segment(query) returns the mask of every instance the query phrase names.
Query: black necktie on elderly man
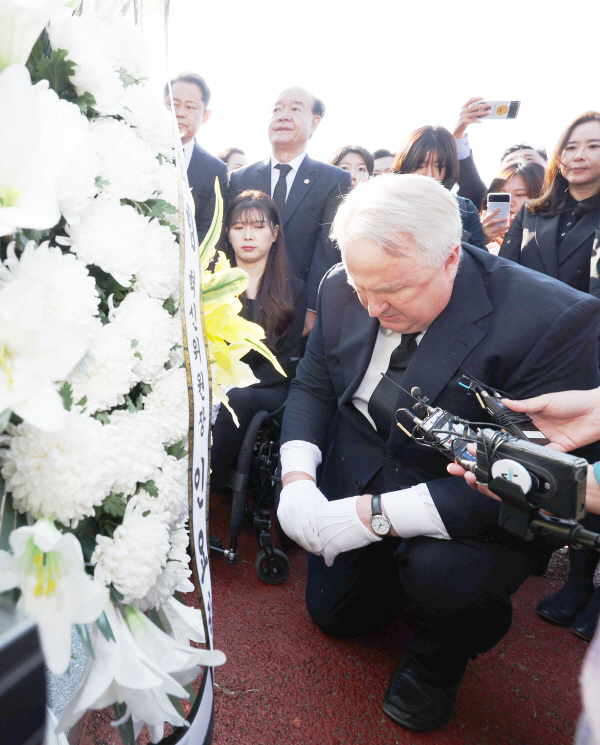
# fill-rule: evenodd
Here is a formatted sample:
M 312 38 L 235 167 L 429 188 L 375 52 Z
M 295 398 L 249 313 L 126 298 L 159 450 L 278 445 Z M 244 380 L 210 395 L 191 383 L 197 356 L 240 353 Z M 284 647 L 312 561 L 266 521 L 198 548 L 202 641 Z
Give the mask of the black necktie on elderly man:
M 421 332 L 407 334 L 402 334 L 401 342 L 392 353 L 386 375 L 382 377 L 369 399 L 368 408 L 369 414 L 375 423 L 378 431 L 386 440 L 389 438 L 394 407 L 398 394 L 398 389 L 405 371 L 417 347 L 416 339 Z
M 276 185 L 275 186 L 273 194 L 273 198 L 276 203 L 280 213 L 280 215 L 283 211 L 287 196 L 287 175 L 293 168 L 288 164 L 278 164 L 274 167 L 280 171 L 280 175 Z

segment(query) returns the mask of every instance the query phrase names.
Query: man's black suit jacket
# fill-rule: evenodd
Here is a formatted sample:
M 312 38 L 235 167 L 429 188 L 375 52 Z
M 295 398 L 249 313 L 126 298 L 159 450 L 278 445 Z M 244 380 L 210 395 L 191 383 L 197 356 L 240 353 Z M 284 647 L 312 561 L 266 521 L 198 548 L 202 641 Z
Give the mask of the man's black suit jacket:
M 281 216 L 288 259 L 300 278 L 306 282 L 308 295 L 308 308 L 314 310 L 320 281 L 328 269 L 340 260 L 339 252 L 329 238 L 330 227 L 342 197 L 351 189 L 351 174 L 333 166 L 316 161 L 306 155 L 297 172 Z M 269 159 L 235 170 L 231 175 L 228 193 L 228 202 L 246 189 L 257 189 L 271 196 L 271 163 Z
M 489 421 L 473 396 L 457 383 L 463 372 L 521 399 L 548 392 L 575 389 L 590 389 L 598 386 L 597 341 L 600 324 L 600 302 L 557 281 L 465 244 L 449 304 L 426 331 L 403 376 L 402 387 L 408 391 L 415 385 L 437 406 L 472 421 Z M 387 492 L 425 482 L 451 537 L 497 537 L 499 504 L 467 486 L 463 479 L 447 476 L 445 456 L 419 445 L 395 425 L 386 442 L 350 402 L 369 365 L 380 323 L 361 306 L 341 264 L 329 270 L 321 286 L 317 306 L 317 320 L 290 391 L 283 421 L 282 442 L 301 439 L 318 445 L 325 456 L 320 487 L 329 500 L 358 495 L 381 468 Z M 409 406 L 415 401 L 400 389 L 392 410 Z M 336 424 L 325 443 L 325 434 L 337 410 Z M 586 455 L 599 460 L 595 445 Z
M 211 155 L 195 142 L 193 152 L 187 172 L 188 181 L 193 197 L 195 205 L 195 215 L 199 244 L 201 244 L 210 227 L 213 217 L 215 206 L 215 178 L 218 178 L 223 199 L 226 199 L 227 181 L 227 168 L 225 163 Z
M 558 279 L 563 282 L 582 291 L 590 291 L 590 271 L 594 236 L 600 222 L 600 209 L 592 210 L 582 216 L 578 223 L 566 234 L 558 249 L 557 238 L 560 215 L 548 217 L 533 214 L 523 205 L 505 236 L 499 255 L 529 268 Z M 597 268 L 593 266 L 594 274 Z M 598 290 L 593 292 L 597 296 Z

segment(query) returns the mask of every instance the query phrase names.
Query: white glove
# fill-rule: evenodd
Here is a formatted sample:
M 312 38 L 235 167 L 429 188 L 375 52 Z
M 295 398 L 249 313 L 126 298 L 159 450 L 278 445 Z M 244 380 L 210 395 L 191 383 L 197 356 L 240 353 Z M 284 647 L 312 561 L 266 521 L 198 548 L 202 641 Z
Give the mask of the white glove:
M 327 504 L 327 499 L 320 491 L 312 480 L 306 479 L 300 479 L 289 484 L 282 489 L 277 514 L 281 527 L 288 536 L 307 551 L 316 554 L 321 554 L 321 545 L 316 524 L 317 508 L 323 504 Z
M 362 523 L 357 512 L 357 502 L 360 497 L 356 496 L 328 502 L 317 509 L 317 528 L 322 549 L 321 553 L 327 566 L 331 566 L 339 553 L 366 546 L 374 542 L 382 540 L 382 537 L 374 534 Z

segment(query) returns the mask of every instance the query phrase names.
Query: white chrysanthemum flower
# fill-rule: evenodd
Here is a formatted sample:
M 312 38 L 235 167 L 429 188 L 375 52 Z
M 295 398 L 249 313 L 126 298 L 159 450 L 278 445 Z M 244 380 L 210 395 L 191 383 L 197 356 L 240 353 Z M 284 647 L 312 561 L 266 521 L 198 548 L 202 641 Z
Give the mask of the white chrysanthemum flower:
M 163 301 L 170 297 L 178 297 L 179 281 L 179 246 L 172 231 L 154 218 L 148 223 L 144 238 L 144 253 L 142 265 L 136 276 L 135 291 L 139 292 L 158 298 Z
M 165 161 L 160 165 L 157 190 L 161 198 L 166 201 L 177 209 L 179 203 L 178 180 L 177 171 L 175 165 L 170 162 Z M 168 214 L 166 217 L 175 227 L 179 228 L 179 213 L 177 212 Z
M 7 260 L 0 267 L 0 290 L 6 303 L 17 303 L 19 298 L 29 292 L 36 307 L 30 309 L 35 313 L 39 313 L 46 323 L 66 322 L 74 324 L 87 332 L 89 337 L 99 326 L 98 309 L 100 301 L 94 278 L 90 276 L 86 265 L 71 254 L 63 254 L 59 247 L 50 247 L 47 241 L 37 247 L 33 241 L 29 241 L 19 259 L 15 258 L 15 243 L 9 244 Z
M 129 287 L 132 279 L 142 268 L 144 261 L 144 243 L 145 233 L 149 220 L 138 213 L 133 207 L 121 205 L 118 200 L 101 194 L 81 214 L 79 224 L 66 227 L 70 238 L 64 243 L 71 243 L 71 250 L 86 263 L 95 265 L 113 276 L 118 283 L 125 287 Z
M 119 67 L 114 52 L 114 47 L 108 24 L 84 5 L 84 13 L 74 16 L 72 10 L 62 9 L 52 17 L 48 30 L 51 45 L 53 49 L 62 49 L 67 51 L 67 59 L 75 63 L 75 70 L 70 80 L 79 96 L 89 91 L 94 97 L 96 102 L 94 107 L 99 113 L 107 115 L 118 115 L 122 113 L 124 87 L 119 74 Z
M 171 367 L 180 368 L 184 363 L 183 340 L 183 331 L 179 313 L 174 316 L 175 324 L 174 342 L 169 355 L 169 362 Z
M 168 524 L 163 517 L 144 510 L 137 503 L 137 498 L 133 497 L 127 505 L 122 524 L 115 529 L 112 538 L 100 535 L 96 536 L 96 547 L 90 561 L 95 565 L 95 578 L 106 585 L 112 584 L 124 597 L 122 601 L 126 604 L 144 597 L 156 583 L 157 579 L 167 562 L 167 557 L 170 549 Z
M 177 443 L 187 434 L 189 426 L 189 398 L 186 372 L 185 368 L 172 368 L 161 373 L 153 384 L 151 392 L 144 399 L 144 410 L 156 412 L 161 432 L 162 441 L 167 445 L 171 445 Z
M 12 429 L 9 448 L 0 450 L 2 474 L 6 482 L 6 489 L 12 493 L 14 505 L 22 513 L 26 512 L 35 519 L 46 518 L 73 527 L 83 518 L 94 515 L 94 507 L 99 506 L 110 492 L 114 479 L 114 462 L 111 443 L 106 428 L 98 421 L 73 410 L 65 413 L 64 426 L 60 432 L 44 432 L 28 424 L 22 424 Z
M 88 658 L 80 686 L 61 718 L 58 731 L 62 732 L 75 724 L 88 709 L 101 709 L 117 702 L 124 702 L 127 707 L 125 716 L 114 725 L 121 724 L 131 718 L 136 739 L 144 724 L 148 724 L 151 740 L 158 743 L 163 737 L 165 720 L 176 726 L 189 726 L 189 722 L 177 713 L 169 697 L 189 698 L 183 686 L 195 679 L 200 672 L 200 666 L 223 665 L 226 659 L 222 651 L 193 648 L 188 643 L 182 644 L 163 632 L 135 606 L 126 607 L 123 617 L 112 604 L 108 603 L 104 609 L 114 637 L 108 640 L 95 626 L 91 640 L 95 655 Z
M 174 133 L 172 113 L 147 86 L 140 84 L 129 86 L 125 89 L 123 117 L 128 124 L 136 128 L 138 135 L 150 145 L 154 151 L 158 152 L 168 158 L 174 157 Z
M 141 380 L 152 385 L 156 379 L 163 371 L 165 365 L 169 359 L 171 349 L 177 342 L 177 332 L 181 325 L 178 317 L 173 318 L 162 306 L 161 301 L 139 293 L 133 292 L 128 294 L 121 304 L 110 315 L 110 321 L 124 328 L 132 340 L 139 342 L 135 348 L 141 356 L 135 366 L 134 370 Z
M 157 462 L 151 479 L 155 484 L 158 491 L 158 496 L 152 496 L 143 489 L 138 492 L 138 503 L 144 510 L 148 509 L 157 515 L 169 513 L 168 522 L 172 525 L 178 525 L 189 515 L 188 486 L 188 467 L 186 458 L 178 459 L 165 453 L 162 459 Z
M 108 410 L 125 402 L 124 396 L 135 386 L 139 379 L 133 371 L 137 359 L 128 334 L 122 328 L 110 323 L 99 328 L 92 339 L 85 357 L 66 379 L 72 387 L 74 401 L 78 401 L 86 397 L 86 411 L 91 414 L 101 411 Z
M 0 550 L 0 592 L 16 587 L 22 591 L 17 607 L 35 620 L 39 628 L 44 655 L 48 667 L 56 674 L 63 674 L 69 665 L 71 648 L 71 624 L 93 623 L 101 613 L 108 599 L 108 592 L 100 583 L 96 582 L 85 572 L 82 550 L 78 540 L 72 533 L 62 534 L 51 521 L 39 520 L 34 526 L 15 529 L 10 535 L 11 554 Z
M 110 415 L 110 425 L 106 427 L 111 441 L 111 452 L 116 453 L 116 467 L 113 488 L 114 493 L 122 493 L 127 496 L 135 493 L 138 483 L 144 483 L 152 479 L 156 472 L 156 465 L 162 463 L 165 453 L 162 443 L 156 414 L 145 411 L 132 412 L 118 409 Z
M 28 70 L 24 66 L 12 65 L 0 72 L 0 142 L 5 143 L 0 153 L 0 235 L 11 234 L 17 228 L 47 229 L 53 227 L 60 219 L 58 187 L 64 173 L 69 167 L 77 150 L 87 134 L 88 122 L 76 105 L 60 99 L 54 91 L 48 89 L 48 81 L 44 80 L 32 87 Z M 27 112 L 26 116 L 18 116 L 14 112 Z
M 98 188 L 96 184 L 96 179 L 101 174 L 100 161 L 92 146 L 90 138 L 89 134 L 78 147 L 70 164 L 61 175 L 57 185 L 57 196 L 61 212 L 69 224 L 73 225 L 79 222 L 81 213 L 91 204 L 92 200 L 98 193 Z
M 90 126 L 91 144 L 100 161 L 100 176 L 108 183 L 103 186 L 103 192 L 119 199 L 129 199 L 140 202 L 146 201 L 152 197 L 158 186 L 159 172 L 160 165 L 152 149 L 136 133 L 129 125 L 122 121 L 108 117 L 96 119 Z
M 189 535 L 185 525 L 181 525 L 171 532 L 170 539 L 171 546 L 165 566 L 150 591 L 142 598 L 135 601 L 135 605 L 144 611 L 154 608 L 159 608 L 168 602 L 175 591 L 184 592 L 191 592 L 195 589 L 189 578 L 191 571 L 189 564 L 190 560 L 186 550 L 189 543 Z

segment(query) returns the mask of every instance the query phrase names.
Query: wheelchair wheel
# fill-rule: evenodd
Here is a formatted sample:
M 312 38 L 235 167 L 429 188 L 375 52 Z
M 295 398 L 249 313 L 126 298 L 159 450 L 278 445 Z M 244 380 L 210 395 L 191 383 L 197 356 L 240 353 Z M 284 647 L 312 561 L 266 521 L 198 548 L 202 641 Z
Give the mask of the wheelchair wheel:
M 280 549 L 273 548 L 273 555 L 270 559 L 265 550 L 261 550 L 256 559 L 255 566 L 259 578 L 265 583 L 273 585 L 283 583 L 289 575 L 290 571 L 290 563 L 287 557 Z

